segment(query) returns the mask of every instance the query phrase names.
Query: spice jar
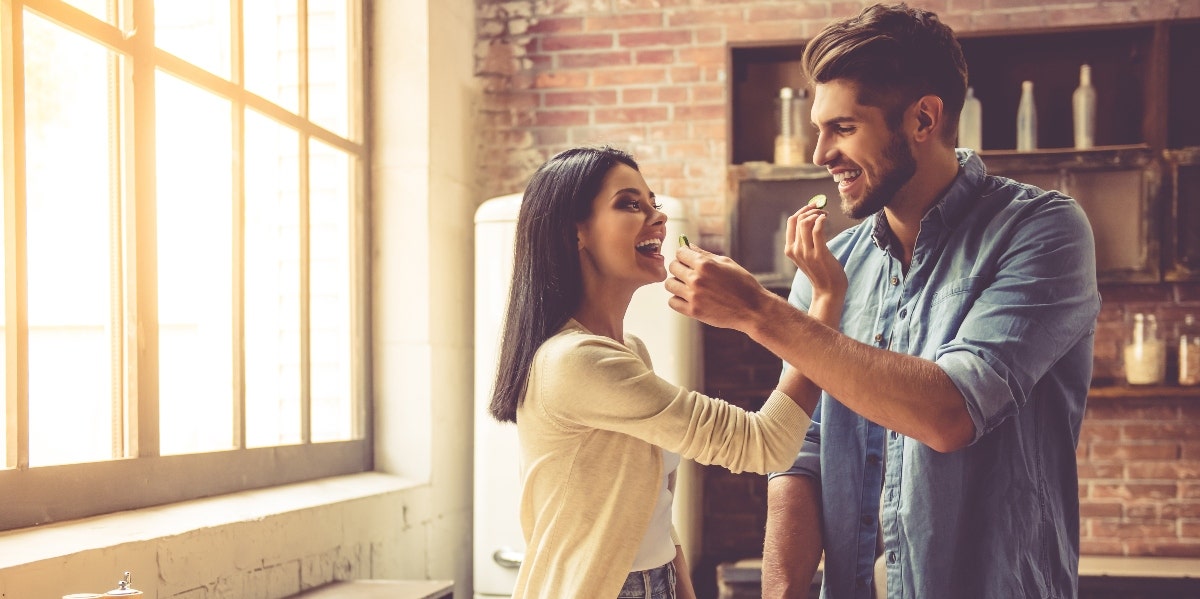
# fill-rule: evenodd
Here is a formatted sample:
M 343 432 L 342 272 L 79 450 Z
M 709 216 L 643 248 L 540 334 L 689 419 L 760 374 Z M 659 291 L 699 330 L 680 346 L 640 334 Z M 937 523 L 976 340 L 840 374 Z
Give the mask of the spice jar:
M 1189 314 L 1185 316 L 1183 325 L 1179 329 L 1178 365 L 1179 369 L 1178 381 L 1180 385 L 1195 385 L 1200 384 L 1200 326 L 1193 315 Z
M 107 598 L 139 598 L 143 596 L 143 592 L 139 590 L 132 588 L 130 579 L 131 573 L 125 571 L 123 579 L 118 582 L 118 587 L 105 593 L 102 597 Z
M 1151 385 L 1162 384 L 1165 376 L 1165 341 L 1159 333 L 1157 319 L 1154 314 L 1142 313 L 1134 313 L 1131 318 L 1123 352 L 1125 370 L 1127 382 L 1132 385 Z

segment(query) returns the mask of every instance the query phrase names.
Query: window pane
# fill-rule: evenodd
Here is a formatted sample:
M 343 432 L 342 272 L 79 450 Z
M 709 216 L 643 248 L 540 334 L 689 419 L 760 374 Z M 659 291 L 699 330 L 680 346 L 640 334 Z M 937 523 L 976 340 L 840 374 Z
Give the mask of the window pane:
M 350 293 L 352 281 L 350 230 L 352 175 L 352 160 L 344 152 L 314 140 L 310 145 L 310 284 L 311 436 L 313 441 L 343 440 L 352 438 L 353 410 L 350 368 L 351 344 L 351 306 Z
M 156 75 L 156 102 L 159 346 L 160 449 L 163 455 L 230 448 L 233 444 L 232 317 L 232 178 L 231 106 L 227 101 L 161 72 Z
M 309 119 L 315 123 L 345 137 L 349 137 L 350 73 L 358 67 L 357 61 L 352 65 L 348 57 L 350 34 L 347 18 L 347 0 L 308 0 Z
M 119 395 L 113 374 L 113 344 L 118 337 L 111 328 L 111 198 L 115 185 L 110 123 L 112 92 L 109 51 L 33 14 L 25 12 L 27 231 L 28 373 L 31 464 L 40 465 L 107 459 L 114 455 L 114 420 L 122 417 L 112 409 Z
M 66 3 L 86 12 L 97 18 L 118 26 L 116 10 L 109 11 L 110 0 L 65 0 Z M 111 2 L 115 9 L 116 2 Z
M 245 87 L 250 91 L 276 103 L 293 112 L 298 112 L 299 91 L 298 28 L 297 1 L 293 0 L 257 0 L 243 3 L 244 53 L 244 67 Z
M 160 0 L 155 3 L 155 40 L 158 47 L 215 74 L 226 78 L 230 78 L 230 3 L 219 1 Z
M 245 336 L 246 422 L 247 446 L 257 446 L 296 443 L 300 441 L 300 275 L 299 133 L 248 109 L 245 124 L 245 159 L 246 169 L 244 309 Z

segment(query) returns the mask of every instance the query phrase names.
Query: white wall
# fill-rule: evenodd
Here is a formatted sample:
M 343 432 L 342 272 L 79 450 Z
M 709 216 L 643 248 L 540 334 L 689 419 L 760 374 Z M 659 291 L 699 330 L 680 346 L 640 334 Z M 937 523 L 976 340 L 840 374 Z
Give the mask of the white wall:
M 472 0 L 370 0 L 374 116 L 371 220 L 373 232 L 372 359 L 377 473 L 362 474 L 0 534 L 0 597 L 7 599 L 55 599 L 69 593 L 111 590 L 123 570 L 133 571 L 134 587 L 161 599 L 277 599 L 334 579 L 367 578 L 456 579 L 456 596 L 470 597 L 472 409 L 472 216 L 480 194 L 474 183 L 473 113 L 479 91 L 473 75 L 474 5 Z

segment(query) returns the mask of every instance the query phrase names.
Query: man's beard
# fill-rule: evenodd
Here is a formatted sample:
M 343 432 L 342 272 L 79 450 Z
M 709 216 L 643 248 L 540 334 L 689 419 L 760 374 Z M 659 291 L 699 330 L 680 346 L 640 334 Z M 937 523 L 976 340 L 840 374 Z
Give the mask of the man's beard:
M 850 204 L 845 196 L 842 196 L 842 211 L 852 219 L 860 220 L 881 210 L 888 205 L 896 194 L 915 174 L 917 165 L 914 157 L 903 136 L 894 132 L 888 145 L 883 152 L 878 184 L 868 188 L 861 202 L 856 206 Z

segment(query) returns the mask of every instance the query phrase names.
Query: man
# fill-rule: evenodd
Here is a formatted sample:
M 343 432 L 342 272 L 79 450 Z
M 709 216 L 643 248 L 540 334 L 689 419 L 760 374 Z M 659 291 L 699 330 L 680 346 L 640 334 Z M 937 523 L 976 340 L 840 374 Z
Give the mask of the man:
M 1094 329 L 1099 307 L 1093 237 L 1085 215 L 1072 198 L 987 174 L 978 155 L 954 149 L 958 115 L 966 92 L 966 65 L 952 31 L 930 12 L 901 5 L 869 7 L 858 16 L 831 24 L 807 45 L 802 64 L 814 88 L 813 122 L 819 133 L 813 162 L 826 167 L 837 182 L 844 212 L 865 221 L 830 240 L 827 255 L 813 257 L 811 246 L 825 252 L 821 231 L 792 224 L 787 253 L 801 266 L 788 303 L 768 292 L 730 259 L 681 247 L 667 283 L 674 309 L 710 324 L 742 330 L 825 391 L 795 467 L 770 479 L 763 597 L 804 596 L 823 549 L 825 559 L 823 597 L 865 599 L 875 596 L 921 599 L 1076 597 L 1080 516 L 1075 451 L 1091 376 Z M 805 315 L 813 290 L 806 264 L 836 259 L 850 280 L 840 333 Z

